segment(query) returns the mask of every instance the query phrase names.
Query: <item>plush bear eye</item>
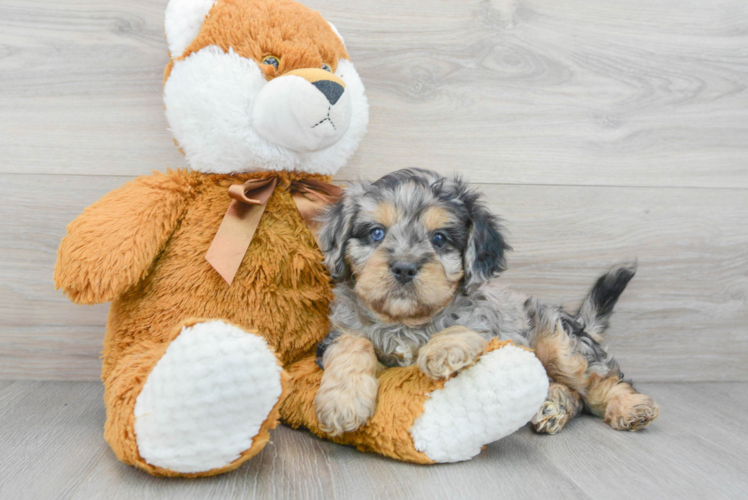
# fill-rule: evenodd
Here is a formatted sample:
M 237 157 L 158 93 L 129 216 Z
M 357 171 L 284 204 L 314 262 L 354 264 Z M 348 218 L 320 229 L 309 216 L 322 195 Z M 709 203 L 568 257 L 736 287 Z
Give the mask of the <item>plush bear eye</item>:
M 385 231 L 381 228 L 375 228 L 370 232 L 370 236 L 372 240 L 377 242 L 382 240 L 383 239 L 385 235 Z
M 276 56 L 270 55 L 267 56 L 262 59 L 262 63 L 267 65 L 271 65 L 277 70 L 279 66 L 279 60 Z
M 431 241 L 435 248 L 440 248 L 444 247 L 447 242 L 447 238 L 443 233 L 439 232 L 436 232 L 432 237 Z
M 323 63 L 321 67 L 324 70 L 330 72 L 332 72 L 332 70 L 330 66 L 328 64 L 324 63 Z

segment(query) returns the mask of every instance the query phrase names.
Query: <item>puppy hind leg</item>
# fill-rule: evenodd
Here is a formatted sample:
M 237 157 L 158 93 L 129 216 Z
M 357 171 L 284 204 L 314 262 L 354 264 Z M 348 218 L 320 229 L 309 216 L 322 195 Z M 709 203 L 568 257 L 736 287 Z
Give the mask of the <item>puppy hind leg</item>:
M 603 418 L 605 423 L 618 430 L 630 430 L 634 431 L 645 427 L 659 415 L 659 408 L 651 397 L 638 393 L 629 382 L 623 381 L 623 375 L 614 359 L 605 352 L 598 342 L 582 330 L 576 331 L 571 324 L 571 335 L 577 340 L 574 344 L 575 350 L 584 356 L 588 363 L 587 374 L 587 386 L 582 395 L 586 405 L 592 414 Z
M 580 413 L 583 407 L 582 399 L 578 392 L 563 384 L 555 382 L 551 382 L 549 389 L 547 398 L 532 420 L 533 427 L 536 432 L 546 434 L 555 434 L 564 428 L 569 421 Z
M 546 370 L 550 379 L 571 389 L 583 394 L 587 386 L 588 380 L 587 371 L 589 367 L 587 360 L 576 348 L 576 344 L 564 329 L 561 321 L 554 321 L 539 325 L 531 340 L 531 345 L 535 350 L 535 354 L 542 363 Z
M 645 427 L 659 415 L 659 408 L 652 398 L 637 392 L 630 383 L 624 381 L 616 363 L 600 346 L 597 342 L 582 331 L 567 333 L 562 320 L 545 321 L 538 325 L 532 341 L 537 356 L 541 361 L 552 379 L 578 393 L 591 413 L 604 419 L 612 428 L 620 430 L 637 430 Z
M 604 421 L 614 429 L 634 431 L 645 428 L 650 423 L 659 416 L 659 407 L 651 397 L 636 391 L 631 383 L 621 380 L 617 373 L 603 377 L 593 372 L 590 376 L 585 402 L 591 413 L 604 419 Z
M 536 329 L 531 339 L 532 346 L 547 372 L 551 382 L 547 398 L 532 420 L 534 430 L 539 433 L 554 434 L 562 430 L 569 421 L 580 413 L 583 407 L 581 393 L 586 389 L 588 364 L 584 356 L 575 349 L 575 344 L 564 329 L 562 322 L 541 313 L 538 317 Z

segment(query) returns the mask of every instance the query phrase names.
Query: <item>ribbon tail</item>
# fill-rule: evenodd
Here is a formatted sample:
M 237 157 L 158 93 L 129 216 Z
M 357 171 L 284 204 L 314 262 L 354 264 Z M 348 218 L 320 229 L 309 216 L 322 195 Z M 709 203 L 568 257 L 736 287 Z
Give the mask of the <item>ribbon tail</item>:
M 210 264 L 223 278 L 227 283 L 231 285 L 244 257 L 265 210 L 265 205 L 249 205 L 233 200 L 209 248 L 205 258 Z
M 209 263 L 229 285 L 231 285 L 253 238 L 265 210 L 266 204 L 277 183 L 274 181 L 255 189 L 251 194 L 259 199 L 250 201 L 257 204 L 250 204 L 237 199 L 232 200 L 217 232 L 205 257 Z

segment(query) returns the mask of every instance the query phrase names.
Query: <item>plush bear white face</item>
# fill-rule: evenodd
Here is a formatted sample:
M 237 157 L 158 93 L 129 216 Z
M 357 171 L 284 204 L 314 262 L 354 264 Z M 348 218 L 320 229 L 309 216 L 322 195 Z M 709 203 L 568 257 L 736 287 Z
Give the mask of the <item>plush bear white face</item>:
M 283 61 L 284 54 L 272 54 L 261 57 L 244 57 L 239 51 L 249 52 L 245 44 L 235 50 L 229 42 L 227 50 L 213 43 L 180 57 L 199 32 L 201 24 L 195 21 L 214 15 L 213 0 L 172 0 L 167 9 L 166 32 L 174 63 L 164 87 L 164 98 L 168 122 L 176 140 L 193 170 L 209 173 L 229 173 L 268 170 L 292 170 L 332 175 L 349 160 L 364 135 L 368 121 L 368 107 L 363 85 L 352 63 L 346 58 L 325 62 L 315 67 L 298 67 L 313 58 L 288 55 Z M 330 36 L 339 37 L 333 26 L 326 22 L 324 26 Z M 297 48 L 285 42 L 274 49 L 254 49 L 281 52 L 284 47 Z M 247 4 L 252 6 L 258 3 L 248 0 Z

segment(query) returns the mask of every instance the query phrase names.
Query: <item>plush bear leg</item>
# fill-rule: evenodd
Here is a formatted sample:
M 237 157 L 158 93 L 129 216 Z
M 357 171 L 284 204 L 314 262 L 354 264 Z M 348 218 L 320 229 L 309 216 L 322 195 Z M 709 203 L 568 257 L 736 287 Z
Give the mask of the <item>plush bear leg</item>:
M 269 430 L 277 425 L 279 409 L 287 376 L 280 366 L 274 353 L 262 338 L 221 320 L 188 320 L 178 327 L 165 343 L 144 342 L 121 358 L 105 382 L 105 400 L 107 411 L 105 438 L 121 461 L 145 470 L 154 475 L 173 476 L 209 476 L 232 470 L 259 452 L 269 440 Z
M 529 421 L 544 401 L 548 390 L 548 378 L 540 362 L 531 352 L 506 342 L 495 340 L 490 343 L 486 353 L 477 362 L 446 381 L 435 381 L 427 377 L 415 366 L 388 369 L 381 373 L 377 407 L 370 420 L 358 430 L 330 438 L 320 429 L 313 402 L 323 374 L 313 358 L 307 358 L 289 367 L 290 393 L 281 406 L 281 420 L 292 427 L 305 427 L 317 435 L 341 444 L 354 445 L 360 450 L 374 452 L 400 460 L 422 464 L 468 460 L 478 454 L 483 446 L 514 432 Z

